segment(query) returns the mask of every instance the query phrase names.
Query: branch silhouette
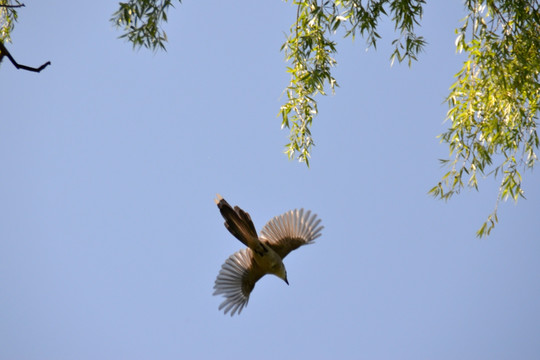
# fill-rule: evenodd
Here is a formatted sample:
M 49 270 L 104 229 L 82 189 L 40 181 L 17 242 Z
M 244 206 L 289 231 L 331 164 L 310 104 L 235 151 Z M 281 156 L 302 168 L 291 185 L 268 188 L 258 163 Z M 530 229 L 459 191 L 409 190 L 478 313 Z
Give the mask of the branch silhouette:
M 16 8 L 25 7 L 25 4 L 10 5 L 4 4 L 0 4 L 0 7 L 7 8 Z
M 36 68 L 25 65 L 24 65 L 17 63 L 10 53 L 6 48 L 2 42 L 0 42 L 0 63 L 4 56 L 7 56 L 8 58 L 16 68 L 39 73 L 40 72 L 46 67 L 52 63 L 48 61 L 39 67 Z

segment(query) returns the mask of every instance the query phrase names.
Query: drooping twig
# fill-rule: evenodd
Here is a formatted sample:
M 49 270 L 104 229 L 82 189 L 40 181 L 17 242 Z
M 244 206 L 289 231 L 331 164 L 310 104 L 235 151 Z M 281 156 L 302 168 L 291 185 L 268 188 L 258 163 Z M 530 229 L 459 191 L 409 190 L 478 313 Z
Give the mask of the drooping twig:
M 511 26 L 505 18 L 501 12 L 498 7 L 497 7 L 493 4 L 491 4 L 491 6 L 495 11 L 502 21 L 503 21 L 507 28 L 511 30 L 512 28 Z
M 40 72 L 46 67 L 51 64 L 51 63 L 52 62 L 48 61 L 39 67 L 37 68 L 32 67 L 20 64 L 16 62 L 9 52 L 5 47 L 1 41 L 0 44 L 0 61 L 2 60 L 3 56 L 7 56 L 8 58 L 17 69 L 21 69 L 34 72 Z

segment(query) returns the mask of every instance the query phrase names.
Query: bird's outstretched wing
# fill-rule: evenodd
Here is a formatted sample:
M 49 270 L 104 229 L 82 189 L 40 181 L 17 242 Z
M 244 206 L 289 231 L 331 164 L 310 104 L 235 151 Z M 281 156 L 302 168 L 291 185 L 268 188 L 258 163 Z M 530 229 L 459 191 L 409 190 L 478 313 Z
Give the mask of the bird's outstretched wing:
M 224 294 L 225 300 L 219 305 L 219 310 L 224 309 L 225 314 L 231 310 L 231 317 L 236 313 L 240 314 L 243 308 L 247 305 L 250 294 L 256 283 L 264 274 L 253 260 L 253 254 L 251 249 L 246 248 L 235 253 L 228 258 L 223 265 L 217 277 L 215 282 L 213 295 Z
M 319 225 L 321 221 L 316 214 L 311 215 L 311 211 L 307 211 L 295 209 L 273 218 L 264 226 L 260 233 L 260 240 L 268 245 L 283 258 L 292 251 L 303 245 L 313 243 L 315 239 L 321 236 L 321 231 L 324 227 Z

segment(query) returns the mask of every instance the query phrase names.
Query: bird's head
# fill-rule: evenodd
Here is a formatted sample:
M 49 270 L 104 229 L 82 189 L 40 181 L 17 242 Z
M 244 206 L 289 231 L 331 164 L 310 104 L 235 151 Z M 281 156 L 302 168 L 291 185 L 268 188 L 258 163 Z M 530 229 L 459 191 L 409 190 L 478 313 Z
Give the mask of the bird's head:
M 278 262 L 280 263 L 276 263 L 271 269 L 271 273 L 275 275 L 285 281 L 288 286 L 289 284 L 287 278 L 287 273 L 284 265 L 283 262 Z

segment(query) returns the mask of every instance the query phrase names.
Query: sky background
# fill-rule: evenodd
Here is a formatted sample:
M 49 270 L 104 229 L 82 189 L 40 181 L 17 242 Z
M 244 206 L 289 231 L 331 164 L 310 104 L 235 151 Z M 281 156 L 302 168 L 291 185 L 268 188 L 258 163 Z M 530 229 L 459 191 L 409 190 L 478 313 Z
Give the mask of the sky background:
M 335 96 L 318 98 L 320 113 L 311 129 L 316 143 L 309 169 L 282 154 L 288 135 L 277 116 L 289 80 L 280 47 L 295 16 L 295 7 L 280 1 L 184 1 L 169 13 L 167 52 L 133 51 L 108 21 L 116 6 L 115 1 L 26 1 L 8 49 L 20 63 L 37 66 L 50 59 L 52 65 L 39 74 L 16 70 L 5 58 L 0 69 L 0 359 L 260 359 L 537 359 L 540 352 L 540 177 L 537 171 L 523 174 L 527 200 L 499 205 L 499 223 L 488 238 L 478 239 L 474 234 L 494 207 L 499 183 L 489 178 L 480 183 L 480 192 L 466 191 L 445 204 L 426 195 L 443 174 L 437 159 L 448 156 L 448 149 L 435 138 L 446 129 L 444 99 L 463 58 L 454 52 L 455 30 L 464 14 L 460 1 L 429 1 L 420 30 L 429 44 L 413 67 L 389 64 L 393 25 L 383 21 L 378 49 L 366 51 L 365 40 L 335 38 L 339 43 L 335 75 L 340 85 Z M 226 258 L 244 246 L 228 233 L 213 199 L 217 193 L 249 212 L 258 230 L 272 217 L 300 206 L 318 213 L 326 227 L 316 244 L 299 249 L 285 259 L 290 286 L 272 275 L 261 279 L 241 315 L 230 318 L 217 309 L 223 298 L 212 296 L 214 280 Z

